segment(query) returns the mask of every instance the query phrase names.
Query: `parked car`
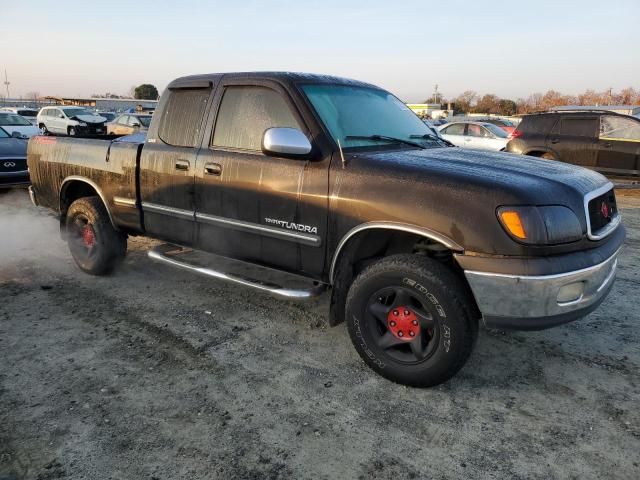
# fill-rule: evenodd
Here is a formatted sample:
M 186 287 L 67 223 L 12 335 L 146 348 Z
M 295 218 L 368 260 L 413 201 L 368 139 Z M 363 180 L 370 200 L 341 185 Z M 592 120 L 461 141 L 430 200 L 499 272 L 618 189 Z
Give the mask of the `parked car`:
M 39 128 L 31 123 L 25 118 L 20 115 L 7 111 L 0 111 L 0 125 L 8 134 L 15 136 L 16 132 L 21 138 L 30 138 L 31 136 L 39 134 Z
M 106 120 L 106 122 L 112 122 L 118 115 L 117 113 L 113 112 L 97 112 L 97 116 L 98 115 L 105 118 Z
M 469 358 L 481 324 L 502 328 L 541 329 L 574 320 L 594 310 L 608 294 L 615 278 L 618 254 L 625 237 L 612 184 L 597 172 L 566 164 L 506 154 L 450 148 L 395 96 L 371 84 L 320 75 L 288 73 L 201 74 L 172 81 L 164 92 L 148 132 L 115 140 L 35 136 L 29 142 L 28 161 L 32 177 L 31 200 L 57 214 L 73 258 L 81 270 L 96 275 L 109 273 L 126 255 L 127 235 L 144 235 L 170 243 L 153 247 L 149 257 L 171 266 L 286 298 L 309 298 L 331 287 L 329 324 L 345 322 L 355 349 L 373 370 L 394 381 L 413 386 L 433 386 L 453 376 Z M 206 262 L 208 252 L 252 263 L 257 272 L 241 275 Z M 289 281 L 276 282 L 274 268 Z
M 516 128 L 514 124 L 508 120 L 500 118 L 494 118 L 490 117 L 482 120 L 482 122 L 492 124 L 504 130 L 507 134 L 511 134 Z
M 54 107 L 45 107 L 41 109 L 37 117 L 37 122 L 42 133 L 52 133 L 72 136 L 79 135 L 99 135 L 107 133 L 105 125 L 106 119 L 82 107 L 68 106 L 56 106 Z
M 503 151 L 508 143 L 508 135 L 500 128 L 492 124 L 483 122 L 455 122 L 439 127 L 439 130 L 442 137 L 457 146 L 464 148 L 470 148 L 486 150 Z
M 0 111 L 5 111 L 20 115 L 27 119 L 32 125 L 37 125 L 37 118 L 38 110 L 30 108 L 24 107 L 23 108 L 17 107 L 3 107 Z
M 507 152 L 529 155 L 578 165 L 609 174 L 640 175 L 640 120 L 630 116 L 599 110 L 597 111 L 561 111 L 526 115 L 512 135 L 512 139 L 507 146 Z
M 113 121 L 107 124 L 107 134 L 128 135 L 141 131 L 145 131 L 150 127 L 152 116 L 144 114 L 122 114 Z
M 27 140 L 13 137 L 0 126 L 0 192 L 3 192 L 12 187 L 29 185 L 29 174 L 26 161 L 27 147 Z

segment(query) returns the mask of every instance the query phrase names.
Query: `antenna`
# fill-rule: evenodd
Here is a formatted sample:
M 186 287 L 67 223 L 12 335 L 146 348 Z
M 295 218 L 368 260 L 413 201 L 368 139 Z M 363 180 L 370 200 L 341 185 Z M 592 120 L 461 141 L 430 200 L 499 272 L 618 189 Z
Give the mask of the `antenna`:
M 9 88 L 10 82 L 8 81 L 7 72 L 5 68 L 5 79 L 4 84 L 6 88 L 7 96 L 8 99 L 10 97 L 10 93 Z

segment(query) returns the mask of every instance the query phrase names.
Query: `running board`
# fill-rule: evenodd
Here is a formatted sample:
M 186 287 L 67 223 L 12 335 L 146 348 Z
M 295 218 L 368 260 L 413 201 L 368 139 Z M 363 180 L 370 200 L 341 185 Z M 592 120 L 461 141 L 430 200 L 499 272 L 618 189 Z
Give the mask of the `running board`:
M 148 253 L 149 258 L 192 272 L 232 283 L 254 288 L 280 297 L 284 297 L 290 299 L 305 299 L 314 297 L 319 295 L 326 290 L 326 286 L 315 282 L 311 288 L 303 289 L 286 288 L 276 284 L 253 279 L 242 275 L 227 273 L 212 268 L 199 266 L 176 258 L 196 251 L 187 248 L 169 244 L 163 244 L 152 248 Z M 288 275 L 281 272 L 277 272 L 282 275 Z M 264 267 L 257 267 L 266 270 L 268 270 Z M 291 278 L 295 275 L 288 274 Z

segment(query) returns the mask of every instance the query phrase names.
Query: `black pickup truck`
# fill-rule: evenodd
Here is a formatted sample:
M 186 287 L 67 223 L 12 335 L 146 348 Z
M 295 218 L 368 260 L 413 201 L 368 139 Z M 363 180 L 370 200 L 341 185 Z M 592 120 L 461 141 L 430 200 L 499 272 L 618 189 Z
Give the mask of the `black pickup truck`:
M 395 96 L 373 85 L 340 78 L 292 73 L 240 73 L 190 76 L 174 80 L 165 91 L 146 136 L 141 135 L 104 140 L 39 136 L 31 139 L 28 150 L 32 202 L 55 211 L 78 267 L 91 274 L 106 274 L 126 255 L 127 235 L 146 235 L 168 242 L 150 251 L 151 257 L 182 268 L 289 298 L 306 298 L 331 287 L 329 320 L 332 326 L 346 320 L 353 344 L 366 363 L 381 375 L 406 385 L 431 386 L 447 380 L 461 368 L 473 349 L 480 322 L 489 327 L 524 329 L 546 328 L 582 317 L 597 307 L 611 289 L 625 232 L 617 208 L 612 184 L 597 172 L 570 165 L 508 154 L 456 149 L 437 137 Z M 288 286 L 230 273 L 193 260 L 192 253 L 214 254 L 291 274 L 301 285 Z

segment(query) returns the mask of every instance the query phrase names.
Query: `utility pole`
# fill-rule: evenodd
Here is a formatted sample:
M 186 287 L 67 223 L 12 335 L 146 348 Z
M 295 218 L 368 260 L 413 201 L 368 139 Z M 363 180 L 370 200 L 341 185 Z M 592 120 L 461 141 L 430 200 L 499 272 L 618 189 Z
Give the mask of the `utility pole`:
M 5 79 L 4 84 L 6 88 L 7 95 L 7 99 L 10 98 L 10 93 L 9 88 L 10 82 L 8 81 L 7 72 L 5 68 Z

